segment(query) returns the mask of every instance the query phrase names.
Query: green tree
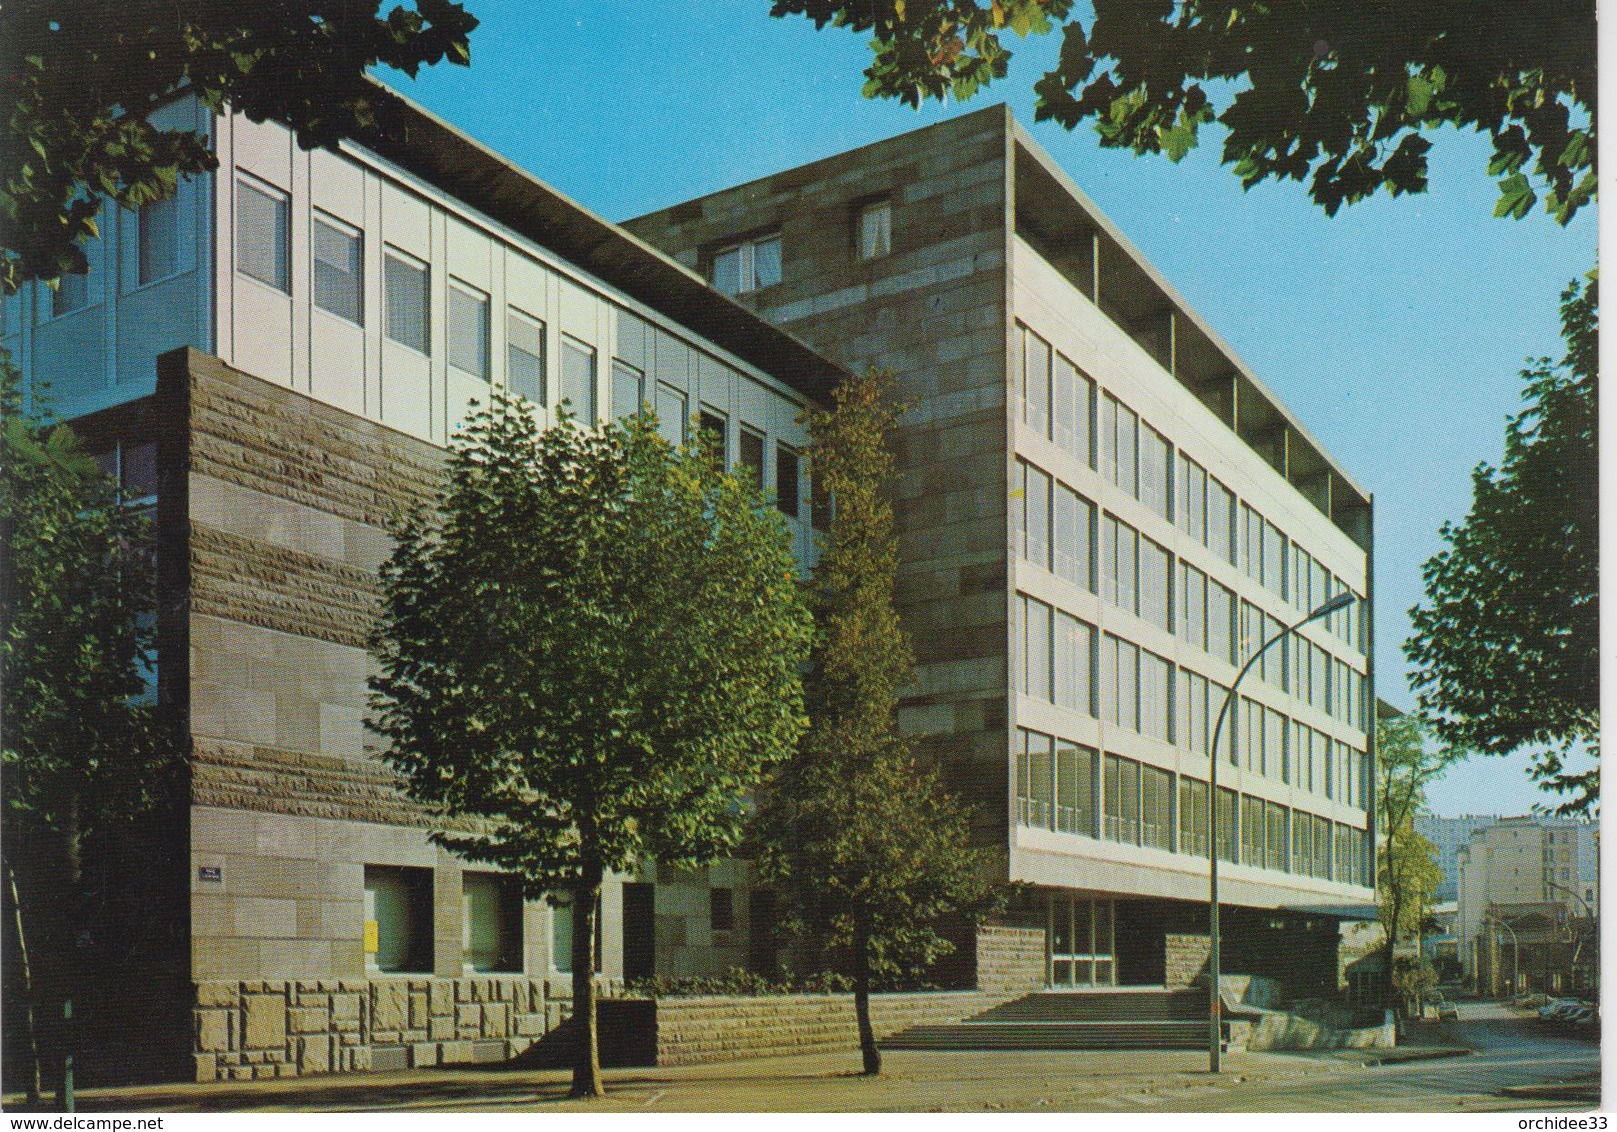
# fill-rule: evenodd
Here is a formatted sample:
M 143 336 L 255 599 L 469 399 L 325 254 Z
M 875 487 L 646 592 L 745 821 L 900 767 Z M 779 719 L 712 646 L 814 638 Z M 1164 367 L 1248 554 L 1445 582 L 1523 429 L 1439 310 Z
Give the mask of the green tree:
M 1558 365 L 1541 358 L 1524 371 L 1526 408 L 1507 423 L 1503 461 L 1497 469 L 1481 464 L 1473 474 L 1473 502 L 1465 522 L 1441 528 L 1447 547 L 1422 567 L 1427 600 L 1411 611 L 1412 633 L 1403 650 L 1414 667 L 1410 682 L 1438 740 L 1453 748 L 1493 755 L 1536 749 L 1533 773 L 1545 789 L 1569 795 L 1561 811 L 1589 813 L 1598 802 L 1598 768 L 1574 772 L 1566 764 L 1579 750 L 1597 756 L 1599 715 L 1598 530 L 1598 279 L 1591 273 L 1586 284 L 1573 283 L 1564 293 L 1561 311 L 1566 354 Z
M 869 1013 L 872 980 L 917 974 L 953 948 L 937 927 L 940 918 L 954 912 L 969 921 L 983 908 L 987 890 L 979 876 L 967 812 L 946 793 L 933 770 L 917 764 L 895 722 L 899 691 L 912 677 L 913 659 L 893 602 L 898 557 L 892 507 L 882 493 L 894 461 L 887 443 L 898 414 L 885 397 L 891 374 L 875 370 L 839 385 L 834 410 L 810 415 L 811 459 L 816 490 L 834 500 L 834 513 L 814 577 L 815 639 L 807 691 L 810 726 L 795 755 L 771 784 L 763 817 L 764 873 L 785 887 L 789 918 L 805 951 L 821 964 L 841 958 L 852 978 L 864 1073 L 878 1074 L 882 1065 Z
M 379 15 L 379 0 L 293 0 L 274 4 L 232 3 L 225 0 L 121 0 L 117 3 L 62 3 L 55 0 L 18 0 L 0 6 L 0 75 L 4 75 L 4 141 L 0 148 L 0 283 L 9 293 L 26 280 L 87 271 L 82 241 L 97 235 L 94 217 L 103 199 L 132 208 L 172 195 L 179 179 L 212 170 L 217 163 L 204 138 L 194 132 L 154 127 L 149 114 L 171 92 L 185 88 L 215 111 L 228 102 L 257 122 L 273 117 L 292 126 L 305 148 L 329 144 L 374 125 L 374 94 L 365 72 L 378 63 L 414 76 L 420 67 L 441 61 L 470 62 L 468 36 L 478 21 L 450 0 L 416 0 Z
M 1495 214 L 1521 218 L 1542 197 L 1546 211 L 1565 225 L 1596 191 L 1596 25 L 1594 0 L 1528 0 L 1505 11 L 1490 0 L 1394 5 L 1314 0 L 1093 0 L 1090 26 L 1072 18 L 1072 0 L 773 0 L 772 15 L 794 14 L 873 36 L 864 93 L 917 105 L 928 99 L 966 99 L 1008 71 L 1003 34 L 1043 34 L 1065 20 L 1058 64 L 1035 83 L 1036 117 L 1070 128 L 1091 121 L 1102 146 L 1165 154 L 1176 162 L 1197 144 L 1200 128 L 1215 121 L 1225 129 L 1222 159 L 1248 188 L 1267 179 L 1307 181 L 1310 197 L 1330 214 L 1383 188 L 1394 195 L 1426 189 L 1429 136 L 1447 126 L 1487 132 L 1494 144 L 1487 175 L 1502 178 Z
M 1394 951 L 1397 943 L 1418 933 L 1430 912 L 1433 894 L 1444 879 L 1435 858 L 1435 846 L 1414 829 L 1414 818 L 1424 809 L 1426 787 L 1444 772 L 1450 760 L 1448 753 L 1428 747 L 1422 722 L 1416 716 L 1404 715 L 1378 720 L 1376 743 L 1377 770 L 1377 822 L 1383 843 L 1377 858 L 1378 912 L 1385 936 L 1385 969 L 1391 977 L 1397 974 Z M 1389 978 L 1389 993 L 1407 998 L 1413 983 L 1401 986 L 1396 978 Z
M 101 852 L 116 846 L 154 799 L 164 763 L 152 707 L 145 696 L 153 644 L 154 578 L 147 519 L 122 505 L 112 482 L 70 429 L 24 413 L 16 370 L 0 358 L 0 701 L 0 793 L 4 799 L 3 845 L 7 897 L 17 937 L 28 1037 L 34 1062 L 30 1091 L 37 1094 L 40 1077 L 38 1042 L 33 1025 L 39 1007 L 58 1006 L 80 976 L 81 934 L 98 924 L 86 881 Z
M 650 857 L 672 865 L 703 865 L 739 846 L 750 792 L 766 766 L 789 753 L 803 728 L 800 666 L 811 632 L 784 523 L 742 477 L 721 474 L 705 452 L 671 450 L 647 416 L 589 431 L 568 420 L 541 433 L 523 402 L 495 394 L 492 408 L 476 413 L 453 446 L 434 514 L 416 513 L 397 526 L 397 547 L 382 572 L 383 613 L 374 646 L 381 672 L 372 682 L 375 728 L 392 742 L 386 758 L 405 775 L 411 795 L 429 807 L 435 841 L 467 859 L 499 865 L 520 877 L 527 895 L 571 893 L 575 1096 L 601 1096 L 592 944 L 602 876 Z

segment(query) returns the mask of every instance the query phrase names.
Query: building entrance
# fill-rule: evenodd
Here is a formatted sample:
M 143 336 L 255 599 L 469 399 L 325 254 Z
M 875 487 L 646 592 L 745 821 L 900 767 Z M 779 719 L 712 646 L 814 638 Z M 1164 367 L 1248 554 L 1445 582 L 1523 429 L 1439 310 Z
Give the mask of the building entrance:
M 1047 983 L 1051 988 L 1116 986 L 1115 919 L 1115 902 L 1109 899 L 1086 899 L 1052 893 L 1047 902 Z

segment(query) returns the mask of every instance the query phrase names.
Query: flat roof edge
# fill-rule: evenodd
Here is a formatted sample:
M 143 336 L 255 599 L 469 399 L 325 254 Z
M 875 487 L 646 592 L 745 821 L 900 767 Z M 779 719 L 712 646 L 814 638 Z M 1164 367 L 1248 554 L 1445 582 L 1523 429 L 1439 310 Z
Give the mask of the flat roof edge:
M 705 278 L 618 225 L 608 221 L 372 75 L 368 78 L 379 100 L 377 127 L 350 139 L 581 268 L 816 401 L 827 403 L 832 387 L 850 371 L 740 303 L 709 286 Z
M 1239 373 L 1298 436 L 1313 448 L 1332 471 L 1368 506 L 1373 497 L 1257 375 L 1086 194 L 1013 115 L 1010 120 L 1015 143 L 1042 167 L 1072 199 L 1088 220 L 1114 241 L 1131 260 L 1163 294 L 1178 314 L 1190 321 L 1230 363 L 1233 370 Z

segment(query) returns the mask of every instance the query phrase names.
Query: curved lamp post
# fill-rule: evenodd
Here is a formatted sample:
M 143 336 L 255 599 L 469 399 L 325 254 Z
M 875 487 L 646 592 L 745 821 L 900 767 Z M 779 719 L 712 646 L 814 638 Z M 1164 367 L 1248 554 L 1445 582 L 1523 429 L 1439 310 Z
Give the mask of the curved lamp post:
M 1573 897 L 1579 904 L 1588 918 L 1594 945 L 1594 955 L 1599 956 L 1598 929 L 1598 922 L 1592 907 L 1585 898 L 1573 889 L 1545 878 L 1544 883 L 1548 889 L 1562 891 Z M 1581 940 L 1574 951 L 1574 968 L 1573 977 L 1575 982 L 1575 968 L 1576 958 L 1581 950 Z M 1597 959 L 1594 969 L 1596 973 L 1595 981 L 1598 985 L 1598 973 L 1599 965 Z
M 1210 877 L 1209 884 L 1209 925 L 1210 931 L 1209 984 L 1209 1069 L 1212 1074 L 1219 1074 L 1222 1038 L 1221 995 L 1220 912 L 1218 881 L 1218 827 L 1217 823 L 1219 739 L 1228 710 L 1242 681 L 1265 651 L 1304 626 L 1347 607 L 1357 598 L 1351 591 L 1344 590 L 1264 643 L 1248 658 L 1225 695 L 1215 722 L 1210 747 L 1210 767 L 1207 809 L 1208 815 Z

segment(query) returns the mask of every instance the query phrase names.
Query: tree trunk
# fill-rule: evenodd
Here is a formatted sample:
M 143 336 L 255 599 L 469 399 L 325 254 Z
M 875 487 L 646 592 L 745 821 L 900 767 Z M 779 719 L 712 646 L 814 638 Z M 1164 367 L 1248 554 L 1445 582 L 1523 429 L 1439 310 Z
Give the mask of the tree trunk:
M 81 798 L 76 794 L 71 797 L 66 811 L 64 836 L 68 873 L 68 929 L 65 944 L 60 1030 L 61 1074 L 58 1097 L 61 1110 L 70 1113 L 75 1112 L 75 1061 L 77 1029 L 73 1003 L 80 963 L 81 932 L 86 926 L 83 905 L 83 834 L 81 822 Z
M 874 1035 L 870 1012 L 870 995 L 869 938 L 868 928 L 860 924 L 855 930 L 853 944 L 854 980 L 854 998 L 860 1045 L 863 1063 L 863 1074 L 869 1076 L 879 1075 L 881 1071 L 881 1057 Z
M 27 1097 L 30 1106 L 38 1106 L 42 1095 L 42 1067 L 35 1018 L 36 989 L 31 967 L 20 892 L 13 866 L 9 860 L 5 865 L 14 914 L 18 943 L 18 953 L 22 980 L 23 1004 L 31 1067 Z
M 597 902 L 603 871 L 599 866 L 585 867 L 579 886 L 573 892 L 572 949 L 572 1024 L 575 1036 L 573 1080 L 569 1095 L 574 1098 L 597 1098 L 605 1095 L 599 1062 L 594 947 Z

